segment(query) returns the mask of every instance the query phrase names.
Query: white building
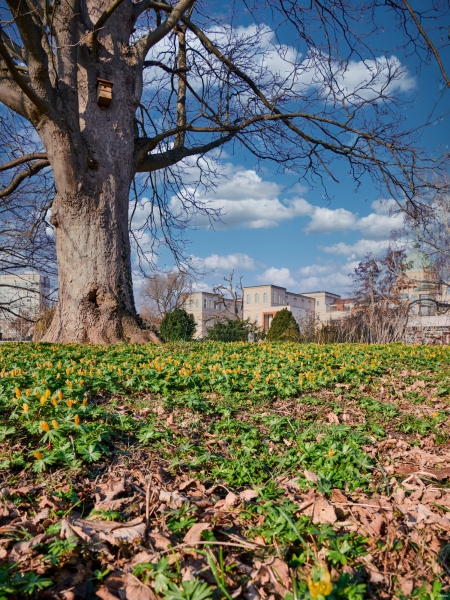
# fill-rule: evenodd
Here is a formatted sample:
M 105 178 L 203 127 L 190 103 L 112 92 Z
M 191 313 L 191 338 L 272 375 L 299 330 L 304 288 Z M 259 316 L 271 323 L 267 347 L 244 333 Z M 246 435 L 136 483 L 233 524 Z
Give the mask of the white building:
M 286 308 L 291 311 L 294 317 L 299 324 L 306 319 L 314 316 L 315 304 L 314 299 L 309 297 L 304 294 L 289 292 L 284 287 L 272 285 L 261 285 L 257 286 L 243 287 L 244 301 L 244 319 L 249 318 L 251 322 L 255 323 L 265 331 L 269 329 L 272 320 L 276 313 L 281 310 Z
M 207 334 L 207 330 L 217 321 L 227 318 L 236 318 L 234 302 L 230 299 L 223 300 L 213 293 L 209 292 L 194 292 L 186 296 L 183 306 L 187 312 L 193 314 L 197 327 L 194 337 L 198 339 L 203 337 Z
M 27 336 L 21 334 L 20 317 L 25 317 L 23 325 L 28 332 L 30 326 L 26 319 L 35 319 L 42 310 L 51 305 L 48 299 L 50 292 L 50 282 L 49 277 L 34 271 L 26 271 L 22 273 L 4 275 L 0 275 L 0 331 L 2 334 L 2 339 L 22 339 Z

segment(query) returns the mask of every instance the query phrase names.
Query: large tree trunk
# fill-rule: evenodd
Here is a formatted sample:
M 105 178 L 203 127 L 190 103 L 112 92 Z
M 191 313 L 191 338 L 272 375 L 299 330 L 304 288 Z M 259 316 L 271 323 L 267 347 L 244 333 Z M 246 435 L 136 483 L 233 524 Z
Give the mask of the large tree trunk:
M 71 126 L 70 117 L 64 123 L 47 122 L 39 132 L 47 151 L 54 175 L 57 193 L 53 203 L 51 221 L 55 232 L 59 279 L 58 302 L 52 323 L 44 337 L 44 341 L 108 344 L 123 341 L 137 342 L 158 341 L 154 334 L 141 328 L 134 304 L 131 267 L 131 256 L 128 225 L 129 192 L 135 169 L 133 120 L 136 100 L 130 92 L 130 82 L 123 67 L 116 71 L 115 99 L 105 111 L 96 104 L 95 80 L 85 83 L 87 101 L 79 109 L 83 116 L 81 129 Z

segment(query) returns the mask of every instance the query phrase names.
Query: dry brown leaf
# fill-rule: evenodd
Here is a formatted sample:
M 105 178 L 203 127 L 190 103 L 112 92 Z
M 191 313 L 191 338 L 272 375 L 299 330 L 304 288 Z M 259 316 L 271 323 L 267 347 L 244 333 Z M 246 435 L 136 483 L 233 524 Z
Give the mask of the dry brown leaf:
M 201 541 L 201 536 L 202 532 L 207 530 L 211 528 L 211 523 L 199 522 L 201 523 L 194 523 L 186 534 L 183 541 L 189 544 L 196 544 Z
M 381 514 L 377 516 L 376 517 L 366 528 L 369 535 L 376 538 L 380 536 L 382 530 L 385 525 L 385 521 L 382 515 Z
M 239 493 L 239 498 L 245 502 L 249 502 L 253 499 L 257 498 L 258 494 L 255 490 L 249 489 L 245 490 L 244 490 Z
M 106 579 L 105 584 L 95 593 L 103 600 L 115 600 L 118 598 L 121 600 L 157 600 L 157 597 L 151 588 L 143 584 L 134 576 L 130 573 L 126 574 L 123 573 L 119 574 L 113 574 Z
M 183 491 L 194 483 L 197 484 L 197 480 L 193 479 L 189 479 L 185 481 L 184 481 L 179 485 L 178 486 L 179 491 Z
M 337 521 L 337 517 L 333 505 L 324 499 L 318 499 L 312 506 L 312 519 L 313 523 L 327 523 L 332 524 Z
M 343 494 L 341 490 L 337 489 L 333 489 L 332 491 L 331 502 L 336 503 L 345 503 L 348 501 L 346 496 Z
M 337 415 L 333 412 L 329 412 L 326 417 L 327 417 L 328 422 L 331 424 L 339 424 L 339 419 Z
M 314 472 L 306 470 L 304 470 L 303 473 L 305 477 L 308 481 L 313 482 L 315 483 L 319 481 L 320 479 Z
M 163 490 L 161 490 L 159 496 L 159 500 L 167 504 L 171 508 L 175 509 L 180 508 L 184 503 L 188 502 L 188 498 L 180 494 L 176 491 L 171 492 Z
M 166 550 L 173 545 L 169 537 L 159 532 L 150 532 L 149 535 L 152 541 L 155 548 L 159 550 Z
M 80 537 L 86 541 L 90 541 L 95 542 L 99 540 L 108 542 L 114 545 L 119 545 L 124 542 L 129 543 L 136 542 L 142 540 L 145 534 L 146 526 L 141 517 L 127 523 L 110 522 L 102 521 L 92 521 L 81 519 L 68 519 L 67 521 L 71 529 Z
M 125 478 L 122 478 L 118 480 L 109 479 L 105 484 L 100 484 L 96 486 L 95 493 L 95 508 L 97 509 L 106 507 L 110 501 L 112 501 L 116 496 L 125 491 Z
M 400 588 L 403 594 L 408 597 L 410 596 L 414 588 L 414 579 L 409 576 L 399 578 L 399 582 Z

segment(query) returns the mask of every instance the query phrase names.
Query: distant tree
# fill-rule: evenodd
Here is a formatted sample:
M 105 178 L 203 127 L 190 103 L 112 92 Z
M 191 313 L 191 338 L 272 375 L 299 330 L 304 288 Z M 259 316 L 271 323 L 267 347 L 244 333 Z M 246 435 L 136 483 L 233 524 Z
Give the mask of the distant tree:
M 376 259 L 369 253 L 351 275 L 354 283 L 354 287 L 352 296 L 354 305 L 352 317 L 354 329 L 360 337 L 360 341 L 366 343 L 389 343 L 403 340 L 408 319 L 410 306 L 409 300 L 402 298 L 402 291 L 410 285 L 406 272 L 408 267 L 403 250 L 394 250 L 390 248 L 382 259 Z
M 185 299 L 186 295 L 192 291 L 192 280 L 191 276 L 184 272 L 178 271 L 172 271 L 158 273 L 147 279 L 141 292 L 142 307 L 141 312 L 141 317 L 150 325 L 158 329 L 162 320 L 166 314 L 172 311 L 176 308 L 181 308 Z
M 242 275 L 239 279 L 238 283 L 234 284 L 233 280 L 234 276 L 234 269 L 228 277 L 224 277 L 225 285 L 223 284 L 217 285 L 213 287 L 213 293 L 215 293 L 223 305 L 225 310 L 235 319 L 243 319 L 243 296 Z
M 213 326 L 208 329 L 207 338 L 209 340 L 226 342 L 247 341 L 250 329 L 248 321 L 244 321 L 237 319 L 226 318 L 225 320 L 216 322 Z
M 298 341 L 300 333 L 299 327 L 291 311 L 286 308 L 276 313 L 275 317 L 273 319 L 266 338 L 270 341 Z
M 185 310 L 176 307 L 172 311 L 167 313 L 162 319 L 160 327 L 160 333 L 164 341 L 188 341 L 192 339 L 196 329 L 196 325 L 194 317 L 192 314 L 188 314 Z

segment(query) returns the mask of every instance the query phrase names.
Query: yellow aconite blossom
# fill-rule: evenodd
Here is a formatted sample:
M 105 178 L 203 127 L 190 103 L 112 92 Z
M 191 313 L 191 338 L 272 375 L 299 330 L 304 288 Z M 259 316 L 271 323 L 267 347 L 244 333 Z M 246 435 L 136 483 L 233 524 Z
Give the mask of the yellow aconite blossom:
M 82 402 L 82 406 L 86 406 L 87 404 L 87 398 L 84 398 Z
M 58 399 L 61 401 L 63 399 L 63 395 L 60 389 L 57 393 Z
M 30 396 L 31 395 L 31 391 L 30 389 L 26 389 L 25 392 L 27 396 Z
M 29 406 L 26 402 L 23 406 L 23 411 L 24 413 L 28 413 L 29 411 Z
M 50 427 L 46 421 L 42 421 L 41 423 L 40 421 L 40 427 L 43 431 L 48 432 L 50 431 Z
M 75 415 L 74 420 L 76 426 L 79 426 L 81 421 L 78 415 Z
M 56 379 L 60 379 L 60 373 L 57 373 L 56 378 Z
M 59 425 L 57 421 L 56 420 L 52 420 L 52 424 L 54 429 L 58 429 L 59 427 Z
M 66 385 L 71 389 L 73 389 L 73 384 L 68 380 L 66 380 Z
M 307 580 L 307 583 L 311 597 L 315 599 L 321 596 L 327 596 L 331 594 L 333 587 L 330 574 L 327 568 L 323 566 L 320 576 L 320 580 L 315 581 L 309 576 Z
M 66 405 L 67 405 L 69 409 L 72 408 L 73 404 L 73 400 L 70 399 L 66 401 Z
M 15 387 L 15 393 L 17 398 L 20 398 L 22 394 L 21 393 L 20 389 L 17 387 Z
M 34 453 L 34 457 L 38 460 L 42 460 L 43 458 L 43 456 L 41 452 L 37 451 L 35 452 Z
M 435 418 L 439 417 L 439 412 L 434 412 L 432 415 L 433 418 Z
M 43 405 L 45 404 L 47 399 L 45 395 L 44 395 L 40 398 L 40 402 L 42 406 Z
M 44 394 L 45 397 L 48 398 L 51 396 L 51 391 L 48 389 L 47 388 Z
M 327 454 L 327 456 L 331 458 L 332 457 L 334 456 L 336 452 L 335 449 L 330 449 Z

